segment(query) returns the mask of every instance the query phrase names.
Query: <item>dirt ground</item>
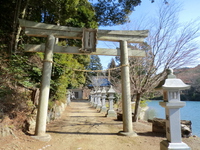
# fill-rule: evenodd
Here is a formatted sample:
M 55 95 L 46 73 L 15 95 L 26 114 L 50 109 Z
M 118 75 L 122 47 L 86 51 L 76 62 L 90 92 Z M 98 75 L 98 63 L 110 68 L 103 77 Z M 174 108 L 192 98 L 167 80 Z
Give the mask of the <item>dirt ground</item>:
M 117 133 L 123 129 L 123 121 L 116 121 L 116 118 L 109 118 L 105 117 L 105 114 L 99 112 L 90 106 L 88 101 L 73 101 L 66 109 L 60 119 L 54 121 L 47 125 L 47 134 L 51 135 L 52 139 L 48 142 L 39 141 L 29 136 L 19 132 L 14 135 L 4 138 L 0 138 L 0 150 L 148 150 L 159 150 L 160 146 L 159 145 L 161 141 L 166 139 L 164 135 L 153 133 L 150 131 L 152 130 L 151 123 L 141 121 L 137 123 L 133 123 L 133 130 L 137 133 L 136 137 L 119 136 Z M 187 143 L 193 150 L 200 150 L 200 137 L 191 137 L 189 138 L 184 138 L 183 142 Z

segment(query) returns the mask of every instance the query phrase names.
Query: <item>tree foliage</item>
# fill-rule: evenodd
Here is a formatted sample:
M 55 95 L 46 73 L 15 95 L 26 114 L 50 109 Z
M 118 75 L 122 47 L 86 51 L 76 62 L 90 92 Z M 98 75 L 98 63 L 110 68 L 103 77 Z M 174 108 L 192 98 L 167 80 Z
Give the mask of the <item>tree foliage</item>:
M 88 70 L 97 70 L 102 70 L 103 69 L 102 65 L 100 61 L 100 59 L 98 55 L 91 55 L 90 58 L 90 62 L 88 66 L 85 68 Z M 95 80 L 98 80 L 98 77 L 96 76 L 102 75 L 101 72 L 101 71 L 99 72 L 101 73 L 97 72 L 87 72 L 86 86 L 87 85 L 96 83 L 95 84 L 98 82 Z
M 50 24 L 76 27 L 97 28 L 97 25 L 95 13 L 90 3 L 86 0 L 54 0 L 50 1 L 44 0 L 45 1 L 33 0 L 9 0 L 0 2 L 0 17 L 1 21 L 0 28 L 0 58 L 1 56 L 0 62 L 1 66 L 0 71 L 1 82 L 0 91 L 1 98 L 0 99 L 1 103 L 0 108 L 2 108 L 4 104 L 2 100 L 8 99 L 12 100 L 12 104 L 16 104 L 16 109 L 20 107 L 17 105 L 24 101 L 26 106 L 27 101 L 31 100 L 31 93 L 34 89 L 39 87 L 41 80 L 41 76 L 43 53 L 25 53 L 23 48 L 26 43 L 40 44 L 46 42 L 46 38 L 28 37 L 24 35 L 18 23 L 18 18 L 24 19 L 37 22 L 42 22 Z M 72 69 L 84 69 L 90 63 L 90 58 L 86 55 L 54 54 L 54 60 L 51 81 L 50 100 L 62 100 L 66 98 L 66 88 L 72 88 L 82 86 L 85 82 L 85 77 L 83 72 L 76 72 Z M 82 45 L 80 40 L 59 39 L 57 44 L 65 46 L 69 45 L 72 46 L 78 46 Z M 22 97 L 23 93 L 26 96 Z
M 89 70 L 102 70 L 102 67 L 99 56 L 97 55 L 91 55 L 90 59 L 90 63 L 87 68 Z
M 133 10 L 134 12 L 134 8 L 140 4 L 141 2 L 141 0 L 98 0 L 98 2 L 93 4 L 94 10 L 95 8 L 97 18 L 99 23 L 99 25 L 106 26 L 110 25 L 109 26 L 121 24 L 125 24 L 124 23 L 129 21 L 128 16 Z
M 100 0 L 96 1 L 90 0 L 93 4 L 94 9 L 95 9 L 97 20 L 100 26 L 110 26 L 122 24 L 129 22 L 130 22 L 129 17 L 129 16 L 134 10 L 134 8 L 142 3 L 142 0 Z M 163 0 L 164 4 L 168 4 L 167 0 Z M 154 3 L 154 0 L 150 0 L 150 2 Z

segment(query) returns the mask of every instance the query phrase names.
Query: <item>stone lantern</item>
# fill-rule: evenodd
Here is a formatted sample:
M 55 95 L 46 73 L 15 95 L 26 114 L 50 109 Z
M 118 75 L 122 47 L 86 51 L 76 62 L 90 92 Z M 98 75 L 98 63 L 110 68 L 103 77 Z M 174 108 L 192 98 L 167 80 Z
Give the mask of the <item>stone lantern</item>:
M 160 102 L 159 104 L 163 107 L 165 108 L 166 118 L 166 134 L 167 140 L 163 140 L 160 144 L 160 149 L 163 150 L 190 150 L 190 146 L 189 148 L 188 145 L 182 142 L 181 133 L 180 113 L 180 108 L 184 107 L 185 106 L 185 102 L 180 101 L 180 94 L 181 90 L 189 89 L 190 87 L 190 85 L 186 85 L 181 79 L 177 79 L 175 75 L 173 75 L 173 70 L 171 69 L 169 69 L 169 74 L 163 86 L 162 85 L 163 93 L 164 93 L 163 96 L 164 102 Z
M 108 96 L 109 102 L 109 108 L 107 112 L 106 117 L 117 117 L 117 115 L 114 109 L 113 108 L 113 102 L 115 90 L 111 87 L 113 86 L 111 86 L 107 93 L 109 94 L 109 98 Z
M 99 87 L 99 90 L 97 92 L 97 104 L 96 109 L 99 110 L 100 110 L 101 106 L 102 106 L 101 101 L 101 91 Z
M 106 95 L 106 91 L 104 86 L 101 92 L 102 96 L 101 95 L 102 101 L 102 106 L 100 112 L 106 112 L 107 109 L 105 103 Z
M 71 101 L 70 98 L 71 93 L 68 89 L 67 91 L 67 95 L 66 93 L 67 97 L 67 105 L 69 105 Z
M 95 89 L 94 94 L 94 100 L 93 107 L 96 108 L 97 104 L 97 91 Z
M 92 107 L 94 103 L 94 92 L 95 91 L 91 90 L 90 95 L 90 103 Z

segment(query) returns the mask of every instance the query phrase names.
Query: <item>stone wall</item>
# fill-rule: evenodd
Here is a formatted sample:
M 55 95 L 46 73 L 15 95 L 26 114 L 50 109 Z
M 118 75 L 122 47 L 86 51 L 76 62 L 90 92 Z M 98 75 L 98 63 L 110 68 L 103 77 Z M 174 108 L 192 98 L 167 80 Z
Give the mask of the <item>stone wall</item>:
M 49 110 L 47 116 L 47 124 L 54 120 L 58 119 L 61 116 L 67 105 L 67 103 L 63 103 L 57 104 L 55 103 L 53 107 L 51 107 L 53 108 Z M 36 121 L 36 116 L 37 112 L 35 110 L 34 114 L 36 114 L 28 118 L 25 122 L 24 127 L 26 131 L 33 132 L 35 131 Z

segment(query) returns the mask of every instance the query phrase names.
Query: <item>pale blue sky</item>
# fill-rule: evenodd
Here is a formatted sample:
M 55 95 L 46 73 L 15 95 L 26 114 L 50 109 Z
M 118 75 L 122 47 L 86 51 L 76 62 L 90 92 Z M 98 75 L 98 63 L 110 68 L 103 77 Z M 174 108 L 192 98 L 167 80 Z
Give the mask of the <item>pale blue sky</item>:
M 198 19 L 196 18 L 200 17 L 200 0 L 177 0 L 177 2 L 181 2 L 182 6 L 182 10 L 179 15 L 179 21 L 182 22 L 187 22 L 192 20 L 193 19 Z M 132 20 L 132 18 L 136 18 L 145 14 L 154 15 L 155 11 L 157 8 L 157 4 L 155 3 L 151 3 L 151 1 L 149 0 L 143 0 L 141 4 L 141 5 L 136 7 L 134 12 L 130 15 L 130 20 Z M 100 57 L 103 68 L 103 69 L 107 69 L 108 63 L 110 63 L 112 56 L 98 56 Z M 123 30 L 123 25 L 118 25 L 120 26 L 104 27 L 100 27 L 100 29 L 111 30 Z M 110 44 L 108 43 L 106 44 L 103 42 L 98 41 L 98 43 L 99 43 L 97 47 L 108 47 L 106 48 L 113 47 L 109 45 L 113 45 L 112 43 Z M 159 0 L 155 0 L 155 1 L 159 1 Z M 160 1 L 164 1 L 162 0 L 160 0 Z M 200 60 L 199 63 L 200 65 Z M 170 2 L 169 3 L 170 5 Z

